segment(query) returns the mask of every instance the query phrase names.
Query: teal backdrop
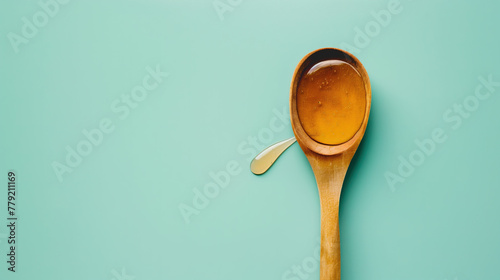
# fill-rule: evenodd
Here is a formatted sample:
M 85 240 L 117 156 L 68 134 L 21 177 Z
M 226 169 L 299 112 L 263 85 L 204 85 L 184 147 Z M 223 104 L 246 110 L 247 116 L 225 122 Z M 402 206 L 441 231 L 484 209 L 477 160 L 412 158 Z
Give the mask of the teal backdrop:
M 288 117 L 289 88 L 294 68 L 304 55 L 321 47 L 343 48 L 355 54 L 368 70 L 372 86 L 372 108 L 366 135 L 346 177 L 341 200 L 340 218 L 342 257 L 342 279 L 388 280 L 393 279 L 461 280 L 498 279 L 500 272 L 499 135 L 500 77 L 499 1 L 371 1 L 155 0 L 93 1 L 43 0 L 39 1 L 3 1 L 0 5 L 0 179 L 0 280 L 75 280 L 246 279 L 293 280 L 320 279 L 317 257 L 320 233 L 320 213 L 318 193 L 311 168 L 298 145 L 293 145 L 264 176 L 254 176 L 249 169 L 250 160 L 263 148 L 293 135 Z M 15 173 L 15 214 L 8 214 L 8 171 Z M 11 236 L 15 237 L 15 262 L 10 262 Z M 10 217 L 16 217 L 14 235 L 8 226 Z

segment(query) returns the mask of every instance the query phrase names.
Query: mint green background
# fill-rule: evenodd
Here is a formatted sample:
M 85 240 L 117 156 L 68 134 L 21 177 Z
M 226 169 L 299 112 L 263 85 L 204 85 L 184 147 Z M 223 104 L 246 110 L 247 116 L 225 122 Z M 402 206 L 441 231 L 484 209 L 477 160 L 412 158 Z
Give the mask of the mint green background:
M 124 271 L 137 280 L 170 279 L 281 279 L 286 270 L 312 256 L 320 235 L 319 201 L 313 175 L 300 148 L 294 144 L 265 176 L 253 176 L 248 169 L 249 155 L 238 154 L 237 147 L 250 136 L 256 136 L 274 116 L 273 111 L 288 106 L 288 91 L 294 67 L 307 52 L 323 47 L 339 47 L 342 42 L 353 44 L 355 26 L 362 28 L 373 19 L 370 12 L 386 9 L 388 1 L 244 1 L 220 20 L 210 1 L 74 1 L 64 6 L 16 55 L 6 37 L 9 32 L 20 33 L 23 16 L 30 17 L 40 9 L 35 1 L 3 1 L 0 5 L 0 132 L 0 170 L 3 181 L 0 196 L 0 279 L 80 280 L 118 279 L 113 273 Z M 500 90 L 479 106 L 457 131 L 442 120 L 442 113 L 474 92 L 478 76 L 492 74 L 500 81 L 499 1 L 400 1 L 404 9 L 356 56 L 365 64 L 373 87 L 372 111 L 365 139 L 350 170 L 341 199 L 342 279 L 496 279 L 500 273 L 499 135 Z M 83 137 L 80 130 L 95 128 L 103 117 L 111 117 L 117 128 L 60 184 L 50 163 L 64 160 L 66 144 L 74 147 Z M 386 171 L 397 172 L 398 156 L 406 156 L 416 148 L 413 140 L 428 137 L 436 126 L 444 129 L 449 138 L 392 193 L 383 175 Z M 201 188 L 210 181 L 209 172 L 222 170 L 233 159 L 244 168 L 212 202 L 186 225 L 178 209 L 180 203 L 191 203 L 193 188 Z M 172 75 L 123 121 L 110 111 L 110 103 L 140 83 L 146 74 L 145 67 L 158 65 Z M 6 172 L 12 168 L 18 173 L 18 273 L 8 272 L 4 257 L 6 253 Z M 265 145 L 293 136 L 290 125 Z M 319 279 L 318 268 L 306 279 Z

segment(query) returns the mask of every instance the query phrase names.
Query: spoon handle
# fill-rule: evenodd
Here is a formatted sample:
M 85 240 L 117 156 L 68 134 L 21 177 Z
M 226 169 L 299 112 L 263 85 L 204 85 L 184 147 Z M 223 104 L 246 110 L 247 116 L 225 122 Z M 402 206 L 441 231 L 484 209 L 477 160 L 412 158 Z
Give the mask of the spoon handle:
M 341 280 L 341 258 L 340 247 L 339 224 L 339 203 L 342 186 L 352 154 L 348 153 L 330 157 L 314 156 L 309 159 L 316 178 L 320 200 L 321 210 L 321 247 L 320 270 L 320 280 Z
M 321 212 L 321 250 L 320 273 L 320 280 L 341 280 L 341 259 L 340 246 L 339 225 L 338 220 L 339 200 L 332 187 L 324 185 L 320 186 L 318 182 L 320 196 Z

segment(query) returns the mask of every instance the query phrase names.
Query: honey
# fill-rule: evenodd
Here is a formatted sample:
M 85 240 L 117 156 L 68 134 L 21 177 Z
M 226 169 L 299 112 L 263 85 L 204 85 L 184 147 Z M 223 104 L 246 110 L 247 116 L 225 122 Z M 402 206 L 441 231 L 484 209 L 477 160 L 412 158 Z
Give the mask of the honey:
M 313 65 L 309 69 L 305 69 L 298 83 L 296 91 L 296 99 L 297 113 L 301 124 L 306 133 L 315 141 L 327 145 L 338 145 L 346 142 L 354 136 L 361 126 L 365 117 L 366 103 L 366 93 L 365 84 L 361 75 L 351 64 L 340 60 L 324 60 Z
M 265 173 L 273 164 L 282 153 L 291 145 L 296 142 L 295 137 L 279 142 L 267 148 L 256 156 L 252 161 L 250 167 L 253 174 L 259 175 Z

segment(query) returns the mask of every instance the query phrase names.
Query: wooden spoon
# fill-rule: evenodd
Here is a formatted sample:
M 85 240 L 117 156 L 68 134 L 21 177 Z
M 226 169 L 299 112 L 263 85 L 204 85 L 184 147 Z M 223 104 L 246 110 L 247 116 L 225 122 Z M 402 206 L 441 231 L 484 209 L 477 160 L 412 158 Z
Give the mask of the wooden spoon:
M 291 85 L 290 98 L 290 108 L 292 128 L 298 143 L 304 152 L 311 166 L 315 176 L 319 192 L 321 208 L 321 247 L 320 280 L 339 280 L 341 276 L 339 226 L 338 222 L 339 202 L 343 181 L 349 165 L 361 141 L 366 129 L 371 105 L 371 90 L 368 75 L 365 69 L 358 59 L 351 54 L 339 49 L 327 48 L 314 51 L 305 56 L 296 68 Z

